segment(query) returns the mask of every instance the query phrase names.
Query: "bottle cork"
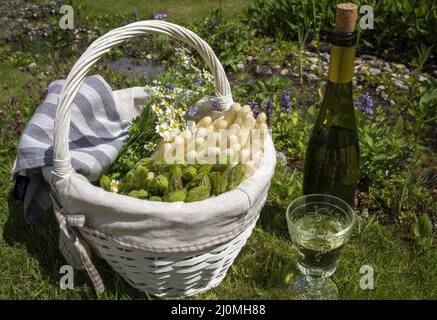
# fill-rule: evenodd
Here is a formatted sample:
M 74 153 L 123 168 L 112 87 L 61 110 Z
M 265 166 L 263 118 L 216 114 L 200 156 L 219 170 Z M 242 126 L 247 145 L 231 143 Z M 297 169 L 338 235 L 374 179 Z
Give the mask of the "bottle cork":
M 338 32 L 347 33 L 354 32 L 355 22 L 356 24 L 358 6 L 354 4 L 350 3 L 341 3 L 337 5 L 336 12 L 336 26 L 335 30 Z

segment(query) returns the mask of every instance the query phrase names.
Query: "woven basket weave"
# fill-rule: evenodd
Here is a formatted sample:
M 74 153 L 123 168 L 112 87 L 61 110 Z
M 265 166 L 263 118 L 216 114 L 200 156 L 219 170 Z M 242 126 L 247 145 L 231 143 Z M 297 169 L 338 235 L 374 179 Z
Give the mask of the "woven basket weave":
M 209 67 L 215 81 L 215 94 L 223 111 L 227 110 L 233 102 L 229 84 L 222 66 L 208 44 L 191 31 L 177 25 L 161 21 L 142 21 L 112 30 L 94 42 L 73 66 L 59 97 L 54 132 L 54 168 L 47 179 L 51 184 L 54 209 L 63 237 L 63 249 L 70 246 L 76 252 L 65 258 L 80 256 L 80 263 L 87 271 L 97 291 L 103 291 L 104 287 L 101 279 L 89 257 L 90 247 L 130 284 L 139 290 L 161 297 L 180 297 L 193 295 L 202 292 L 219 284 L 253 230 L 261 209 L 264 204 L 276 161 L 273 144 L 269 135 L 265 140 L 270 152 L 264 156 L 263 163 L 252 176 L 245 180 L 237 189 L 220 196 L 202 201 L 197 204 L 177 204 L 175 208 L 183 209 L 192 208 L 193 222 L 204 210 L 205 206 L 223 206 L 223 213 L 218 214 L 217 227 L 210 230 L 221 230 L 220 215 L 229 220 L 235 219 L 240 227 L 220 235 L 205 243 L 200 238 L 196 240 L 196 230 L 212 226 L 193 225 L 188 228 L 192 242 L 199 245 L 190 245 L 167 248 L 159 245 L 154 247 L 140 242 L 126 241 L 123 235 L 115 235 L 108 231 L 108 226 L 119 225 L 117 221 L 111 221 L 104 225 L 95 222 L 102 216 L 101 203 L 99 208 L 94 202 L 94 198 L 105 197 L 113 206 L 117 206 L 117 199 L 123 199 L 125 211 L 126 203 L 132 203 L 132 216 L 136 218 L 141 214 L 141 204 L 152 203 L 145 200 L 140 200 L 104 192 L 78 176 L 72 169 L 69 152 L 69 131 L 71 104 L 89 69 L 107 52 L 124 41 L 139 35 L 150 34 L 164 34 L 185 43 L 197 50 Z M 165 213 L 164 206 L 172 209 L 175 204 L 156 203 L 154 209 L 144 213 L 148 217 L 157 217 L 165 222 Z M 74 190 L 79 192 L 83 189 L 92 190 L 79 197 Z M 231 201 L 235 212 L 226 212 L 231 205 L 221 201 Z M 237 203 L 247 203 L 247 205 L 235 210 Z M 174 225 L 174 221 L 168 221 L 169 228 Z M 160 239 L 149 238 L 156 244 Z M 159 208 L 163 208 L 161 217 L 158 212 Z M 120 220 L 124 219 L 123 215 L 119 215 Z M 118 215 L 121 210 L 114 210 Z M 70 191 L 69 184 L 73 185 Z

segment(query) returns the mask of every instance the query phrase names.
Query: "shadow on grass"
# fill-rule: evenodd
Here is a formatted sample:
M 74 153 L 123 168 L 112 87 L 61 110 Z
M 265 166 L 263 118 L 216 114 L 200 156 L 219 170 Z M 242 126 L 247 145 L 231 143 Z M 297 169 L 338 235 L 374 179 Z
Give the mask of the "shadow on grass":
M 289 239 L 284 209 L 266 205 L 257 224 L 259 232 L 251 237 L 251 245 L 244 248 L 236 262 L 236 266 L 243 266 L 245 270 L 250 266 L 250 275 L 260 281 L 261 289 L 274 288 L 278 289 L 284 286 L 284 279 L 289 271 L 294 271 L 294 262 L 290 262 L 290 252 L 286 253 L 289 248 L 285 247 L 279 249 L 281 239 Z M 58 244 L 59 230 L 57 222 L 51 209 L 49 210 L 32 225 L 28 225 L 24 219 L 22 203 L 13 199 L 11 192 L 7 200 L 9 215 L 4 227 L 3 238 L 10 247 L 19 246 L 25 248 L 30 257 L 37 260 L 40 273 L 48 284 L 54 288 L 58 287 L 61 276 L 59 272 L 61 266 L 67 264 L 59 250 Z M 74 289 L 60 297 L 67 298 L 92 299 L 101 298 L 105 299 L 122 298 L 139 299 L 150 298 L 149 296 L 135 289 L 123 280 L 104 260 L 99 258 L 94 254 L 92 259 L 104 282 L 106 289 L 104 295 L 97 295 L 92 288 L 92 284 L 85 271 L 74 271 Z M 264 250 L 256 250 L 252 253 L 254 244 L 258 249 L 265 246 Z M 254 266 L 254 260 L 258 262 Z
M 67 263 L 61 253 L 58 246 L 59 228 L 51 208 L 32 225 L 28 225 L 24 220 L 23 207 L 22 203 L 12 198 L 12 192 L 8 197 L 8 203 L 9 215 L 4 227 L 3 237 L 6 243 L 10 246 L 23 246 L 31 257 L 37 260 L 41 273 L 51 285 L 55 287 L 59 286 L 59 282 L 62 275 L 59 271 L 62 265 L 66 265 Z M 93 254 L 92 259 L 103 280 L 106 289 L 101 298 L 110 298 L 116 296 L 137 299 L 148 297 L 143 293 L 139 292 L 128 284 L 102 259 Z M 75 271 L 74 278 L 75 295 L 79 298 L 90 299 L 94 299 L 98 297 L 96 293 L 92 290 L 82 290 L 93 286 L 85 271 Z
M 273 206 L 266 204 L 262 210 L 260 217 L 257 223 L 257 226 L 267 232 L 275 235 L 283 239 L 290 239 L 285 213 L 285 209 L 281 207 Z

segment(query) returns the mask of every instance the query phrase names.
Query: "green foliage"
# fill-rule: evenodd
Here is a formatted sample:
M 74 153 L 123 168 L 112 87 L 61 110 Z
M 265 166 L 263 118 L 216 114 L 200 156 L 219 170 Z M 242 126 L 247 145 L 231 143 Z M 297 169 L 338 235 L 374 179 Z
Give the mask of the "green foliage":
M 232 68 L 235 72 L 236 68 L 236 64 L 241 60 L 242 53 L 246 51 L 249 45 L 250 40 L 254 38 L 255 32 L 250 28 L 244 25 L 234 23 L 230 20 L 223 18 L 218 10 L 214 10 L 211 17 L 204 18 L 190 25 L 190 29 L 196 33 L 206 41 L 213 49 L 223 66 Z
M 302 194 L 302 173 L 297 170 L 291 170 L 279 162 L 278 162 L 276 166 L 275 174 L 274 174 L 270 188 L 268 197 L 267 202 L 269 206 L 283 208 L 285 209 L 292 200 L 298 197 Z
M 373 7 L 374 15 L 374 30 L 361 30 L 360 36 L 364 43 L 373 49 L 381 50 L 386 49 L 402 49 L 406 47 L 412 50 L 416 44 L 432 45 L 437 42 L 437 37 L 435 30 L 437 23 L 437 4 L 432 0 L 423 0 L 418 2 L 413 0 L 401 0 L 397 1 L 387 0 L 352 1 L 359 5 L 369 5 Z M 299 33 L 309 30 L 311 38 L 317 37 L 319 25 L 321 34 L 327 36 L 334 26 L 335 22 L 335 12 L 336 4 L 343 1 L 287 0 L 255 0 L 253 5 L 248 10 L 247 16 L 250 25 L 264 35 L 277 36 L 297 41 Z M 433 53 L 437 53 L 435 47 Z
M 295 160 L 304 160 L 307 143 L 311 132 L 311 124 L 314 117 L 316 108 L 312 107 L 306 111 L 298 110 L 294 110 L 289 113 L 282 113 L 277 114 L 272 123 L 274 128 L 272 132 L 276 147 L 286 155 L 288 159 Z
M 151 142 L 155 144 L 159 142 L 161 138 L 155 131 L 155 126 L 156 118 L 153 112 L 148 107 L 138 117 L 133 120 L 131 125 L 128 130 L 128 138 L 118 156 L 111 166 L 108 171 L 110 175 L 114 178 L 120 175 L 124 175 L 127 171 L 131 170 L 138 161 L 143 158 L 148 156 L 152 153 L 144 147 L 147 143 Z M 113 176 L 115 172 L 117 176 Z
M 425 249 L 423 248 L 428 248 L 432 245 L 433 239 L 432 223 L 431 222 L 426 214 L 425 214 L 420 217 L 414 225 L 413 228 L 414 237 L 417 244 L 420 248 Z

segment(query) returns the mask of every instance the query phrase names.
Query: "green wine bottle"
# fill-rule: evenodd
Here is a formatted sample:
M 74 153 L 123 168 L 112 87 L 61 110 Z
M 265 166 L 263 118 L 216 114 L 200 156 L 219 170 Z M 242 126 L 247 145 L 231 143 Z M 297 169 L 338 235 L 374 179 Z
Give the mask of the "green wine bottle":
M 329 194 L 340 198 L 352 205 L 354 200 L 356 186 L 359 175 L 359 145 L 352 93 L 352 80 L 357 39 L 357 35 L 354 29 L 357 7 L 351 4 L 341 4 L 337 6 L 336 27 L 331 34 L 331 54 L 327 85 L 324 97 L 310 138 L 306 152 L 303 183 L 303 194 Z

